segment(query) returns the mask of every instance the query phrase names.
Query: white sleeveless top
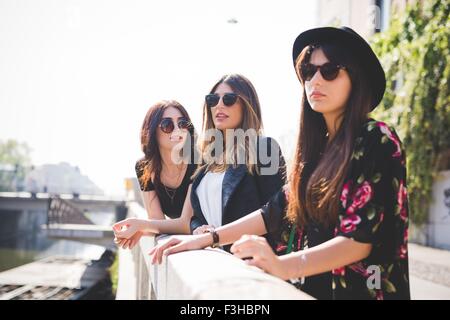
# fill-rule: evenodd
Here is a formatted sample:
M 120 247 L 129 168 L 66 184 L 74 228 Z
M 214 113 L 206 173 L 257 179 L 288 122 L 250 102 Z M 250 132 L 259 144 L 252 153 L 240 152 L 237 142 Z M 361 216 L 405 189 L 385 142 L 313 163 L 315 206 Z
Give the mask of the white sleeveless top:
M 201 181 L 196 191 L 198 196 L 200 205 L 204 216 L 209 225 L 216 227 L 220 227 L 222 224 L 222 185 L 225 173 L 226 172 L 215 173 L 211 172 L 207 172 Z

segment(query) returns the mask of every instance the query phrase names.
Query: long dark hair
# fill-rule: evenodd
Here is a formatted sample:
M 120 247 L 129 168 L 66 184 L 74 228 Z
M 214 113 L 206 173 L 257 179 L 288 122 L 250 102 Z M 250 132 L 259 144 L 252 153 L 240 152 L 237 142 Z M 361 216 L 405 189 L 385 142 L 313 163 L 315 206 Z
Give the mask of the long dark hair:
M 362 68 L 362 61 L 358 61 L 351 51 L 335 43 L 329 42 L 307 46 L 301 53 L 296 61 L 296 72 L 302 82 L 299 72 L 300 64 L 309 62 L 313 51 L 320 47 L 329 61 L 346 66 L 351 82 L 351 93 L 346 103 L 345 110 L 341 116 L 342 120 L 341 124 L 332 140 L 328 142 L 326 125 L 323 115 L 313 110 L 308 102 L 305 89 L 303 87 L 303 93 L 298 140 L 292 169 L 289 181 L 289 202 L 287 216 L 290 221 L 301 226 L 314 222 L 329 227 L 337 222 L 339 203 L 339 196 L 342 190 L 345 176 L 348 170 L 356 137 L 370 110 L 372 98 L 372 93 L 367 77 Z
M 157 131 L 165 110 L 170 107 L 176 108 L 191 124 L 189 130 L 189 134 L 185 142 L 185 146 L 190 146 L 190 148 L 184 148 L 181 150 L 188 150 L 192 151 L 194 147 L 194 127 L 186 110 L 181 104 L 174 100 L 162 100 L 150 107 L 146 115 L 141 128 L 140 138 L 141 142 L 141 149 L 144 154 L 144 158 L 138 161 L 138 166 L 143 173 L 140 177 L 140 184 L 146 187 L 150 181 L 154 184 L 157 191 L 161 184 L 160 174 L 162 169 L 162 161 L 157 138 Z M 192 153 L 191 151 L 189 155 L 182 155 L 184 158 L 191 157 Z M 187 161 L 191 161 L 194 159 L 190 159 Z
M 219 85 L 224 83 L 231 87 L 234 93 L 238 94 L 243 107 L 243 117 L 240 129 L 245 131 L 249 129 L 254 129 L 257 135 L 261 135 L 263 131 L 263 126 L 261 114 L 261 109 L 258 96 L 254 87 L 250 81 L 242 75 L 238 74 L 227 74 L 220 78 L 214 85 L 208 93 L 214 93 Z M 221 166 L 214 162 L 214 159 L 209 159 L 205 156 L 208 146 L 215 142 L 199 139 L 198 144 L 202 156 L 206 163 L 198 168 L 194 175 L 196 175 L 205 168 L 207 171 L 216 169 Z M 204 102 L 203 109 L 203 132 L 215 128 L 211 110 Z M 250 174 L 257 173 L 257 165 L 248 159 L 247 160 L 247 168 Z M 236 148 L 245 148 L 247 157 L 252 155 L 248 148 L 247 144 L 244 146 L 233 146 Z

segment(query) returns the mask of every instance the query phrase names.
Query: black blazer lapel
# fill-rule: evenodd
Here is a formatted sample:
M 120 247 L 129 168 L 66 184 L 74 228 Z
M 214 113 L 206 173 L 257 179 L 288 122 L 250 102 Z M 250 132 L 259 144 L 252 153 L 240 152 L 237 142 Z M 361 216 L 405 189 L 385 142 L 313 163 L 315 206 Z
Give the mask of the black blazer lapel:
M 230 166 L 225 173 L 222 185 L 222 222 L 224 221 L 225 211 L 227 205 L 232 195 L 241 181 L 245 176 L 247 172 L 247 168 L 245 164 L 241 164 L 234 168 Z
M 194 215 L 203 220 L 206 221 L 206 220 L 203 214 L 196 191 L 201 181 L 205 175 L 206 174 L 204 170 L 202 170 L 194 180 L 192 184 L 191 191 L 191 204 L 193 209 Z

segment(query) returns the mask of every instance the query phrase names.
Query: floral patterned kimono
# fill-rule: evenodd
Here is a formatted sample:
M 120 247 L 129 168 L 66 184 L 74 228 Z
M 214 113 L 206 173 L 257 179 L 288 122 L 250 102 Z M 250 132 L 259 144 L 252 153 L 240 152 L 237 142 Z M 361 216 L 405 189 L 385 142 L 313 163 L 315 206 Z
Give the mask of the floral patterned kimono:
M 358 242 L 372 244 L 372 251 L 368 257 L 356 263 L 318 275 L 307 277 L 295 286 L 319 299 L 410 299 L 407 244 L 408 232 L 408 202 L 407 197 L 405 157 L 400 140 L 395 132 L 384 123 L 370 119 L 365 122 L 355 143 L 350 165 L 340 197 L 339 219 L 334 227 L 328 228 L 311 223 L 301 228 L 290 225 L 284 217 L 287 206 L 287 189 L 280 191 L 261 209 L 266 228 L 269 232 L 277 234 L 280 240 L 276 249 L 278 254 L 286 254 L 288 243 L 292 243 L 291 251 L 296 251 L 313 247 L 338 236 L 350 238 Z

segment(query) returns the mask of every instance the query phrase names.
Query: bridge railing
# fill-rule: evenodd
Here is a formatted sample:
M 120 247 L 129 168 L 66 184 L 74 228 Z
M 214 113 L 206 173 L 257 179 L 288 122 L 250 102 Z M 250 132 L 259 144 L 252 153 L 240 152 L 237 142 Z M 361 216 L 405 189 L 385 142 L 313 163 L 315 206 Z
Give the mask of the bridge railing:
M 93 222 L 85 216 L 83 211 L 68 201 L 61 198 L 57 196 L 52 196 L 48 198 L 48 213 L 47 226 L 54 224 L 93 224 Z
M 142 237 L 139 244 L 132 251 L 134 267 L 134 275 L 130 274 L 130 281 L 136 281 L 136 299 L 233 299 L 251 300 L 274 299 L 299 300 L 312 299 L 312 297 L 298 290 L 286 282 L 263 272 L 258 268 L 246 265 L 243 261 L 222 250 L 209 248 L 204 250 L 198 250 L 178 253 L 166 257 L 161 265 L 151 265 L 148 251 L 159 241 L 164 241 L 163 237 Z M 145 209 L 136 202 L 129 202 L 128 216 L 145 218 L 147 215 Z

